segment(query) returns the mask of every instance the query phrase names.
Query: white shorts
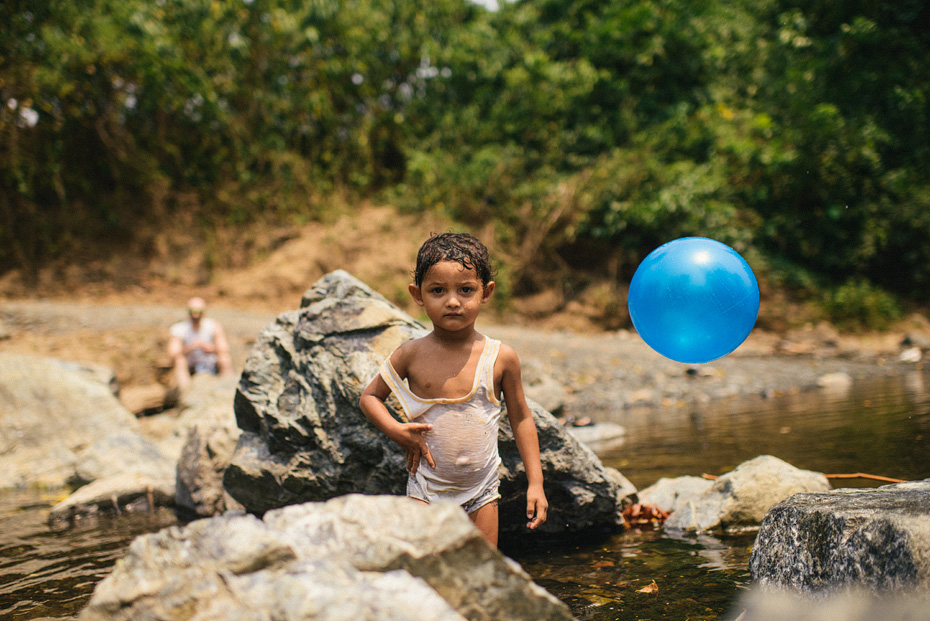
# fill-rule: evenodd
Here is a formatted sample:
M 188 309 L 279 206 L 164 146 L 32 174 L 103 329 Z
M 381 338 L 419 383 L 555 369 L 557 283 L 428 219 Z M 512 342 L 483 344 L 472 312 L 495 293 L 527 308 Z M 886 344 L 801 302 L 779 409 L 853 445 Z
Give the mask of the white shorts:
M 460 505 L 467 514 L 473 513 L 484 506 L 501 498 L 499 491 L 499 479 L 494 479 L 494 481 L 480 490 L 478 494 L 471 499 Z M 429 500 L 414 476 L 409 475 L 407 485 L 407 496 L 429 504 Z

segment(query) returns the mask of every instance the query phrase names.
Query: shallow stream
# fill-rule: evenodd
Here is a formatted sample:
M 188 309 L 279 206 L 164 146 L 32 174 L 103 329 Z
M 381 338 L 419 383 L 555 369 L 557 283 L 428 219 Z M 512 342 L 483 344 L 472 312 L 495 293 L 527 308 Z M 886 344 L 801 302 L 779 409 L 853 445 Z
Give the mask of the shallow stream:
M 859 382 L 846 392 L 812 391 L 770 398 L 739 399 L 671 410 L 627 410 L 609 413 L 609 419 L 628 428 L 624 443 L 600 454 L 605 464 L 621 470 L 639 489 L 665 476 L 720 474 L 759 454 L 772 454 L 798 467 L 833 474 L 867 473 L 908 480 L 930 478 L 930 372 L 914 371 L 908 374 Z M 579 620 L 728 619 L 736 617 L 735 602 L 749 581 L 747 567 L 754 535 L 723 537 L 699 536 L 672 537 L 659 532 L 631 531 L 572 541 L 543 542 L 504 551 L 522 564 L 537 582 L 568 604 Z M 46 525 L 47 514 L 58 498 L 21 493 L 0 494 L 0 619 L 75 618 L 96 586 L 136 536 L 178 522 L 169 511 L 90 520 L 75 528 L 55 532 Z M 833 480 L 835 486 L 875 487 L 874 480 Z

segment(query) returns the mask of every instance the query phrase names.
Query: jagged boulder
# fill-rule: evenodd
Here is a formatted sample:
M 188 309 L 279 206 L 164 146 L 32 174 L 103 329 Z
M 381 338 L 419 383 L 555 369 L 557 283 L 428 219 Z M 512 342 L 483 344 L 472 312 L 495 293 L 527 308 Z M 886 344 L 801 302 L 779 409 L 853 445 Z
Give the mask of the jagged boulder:
M 242 433 L 223 480 L 226 490 L 250 511 L 259 513 L 282 506 L 358 492 L 369 494 L 404 494 L 406 477 L 404 457 L 398 448 L 370 424 L 358 408 L 358 398 L 387 355 L 408 339 L 424 334 L 426 329 L 373 290 L 342 270 L 326 275 L 304 295 L 299 310 L 284 313 L 262 331 L 245 364 L 234 403 L 237 422 Z M 531 403 L 538 430 L 550 512 L 546 532 L 580 530 L 597 525 L 622 525 L 622 506 L 635 489 L 618 471 L 603 467 L 593 452 L 573 438 L 550 413 Z M 501 531 L 519 531 L 525 522 L 525 475 L 510 429 L 503 416 L 499 439 L 502 461 Z
M 322 503 L 306 503 L 268 512 L 262 520 L 250 515 L 227 514 L 137 538 L 109 576 L 99 583 L 79 620 L 87 621 L 148 619 L 154 621 L 184 618 L 237 620 L 277 618 L 299 620 L 448 620 L 458 619 L 571 620 L 568 607 L 533 582 L 518 565 L 490 546 L 461 510 L 448 502 L 425 507 L 401 497 L 348 495 Z
M 757 528 L 768 510 L 778 502 L 796 493 L 826 491 L 830 489 L 829 482 L 823 474 L 797 468 L 773 456 L 763 455 L 742 463 L 735 469 L 717 478 L 712 484 L 697 495 L 690 498 L 682 495 L 683 489 L 679 489 L 673 511 L 664 524 L 664 528 L 671 531 L 695 531 L 726 530 L 735 531 Z M 691 489 L 699 490 L 699 484 Z
M 759 587 L 787 589 L 803 593 L 823 593 L 853 588 L 880 594 L 891 592 L 930 591 L 930 479 L 920 481 L 884 486 L 874 489 L 838 489 L 823 493 L 802 493 L 774 505 L 763 521 L 750 558 L 750 574 Z

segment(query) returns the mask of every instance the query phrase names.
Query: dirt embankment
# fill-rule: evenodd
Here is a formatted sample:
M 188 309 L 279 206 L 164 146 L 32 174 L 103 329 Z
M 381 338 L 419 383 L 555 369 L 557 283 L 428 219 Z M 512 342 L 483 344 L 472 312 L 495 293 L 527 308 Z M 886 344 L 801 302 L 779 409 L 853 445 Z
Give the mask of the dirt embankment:
M 298 307 L 301 294 L 324 273 L 344 268 L 415 315 L 419 309 L 410 303 L 406 288 L 419 243 L 431 233 L 448 229 L 446 223 L 399 215 L 387 208 L 367 208 L 334 222 L 266 234 L 265 250 L 239 265 L 204 273 L 205 254 L 188 245 L 172 259 L 165 255 L 51 268 L 42 274 L 38 286 L 27 290 L 13 273 L 0 278 L 0 350 L 103 364 L 113 369 L 122 387 L 169 383 L 167 351 L 168 326 L 184 318 L 185 299 L 195 294 L 208 298 L 208 314 L 222 322 L 229 336 L 234 366 L 240 369 L 259 331 L 278 314 Z M 825 373 L 843 372 L 853 377 L 893 371 L 903 364 L 899 359 L 905 334 L 930 344 L 930 323 L 921 316 L 912 316 L 888 333 L 855 336 L 839 334 L 828 325 L 808 326 L 775 334 L 758 327 L 742 347 L 720 361 L 694 369 L 670 361 L 649 350 L 633 331 L 598 329 L 600 317 L 610 305 L 578 300 L 566 305 L 552 292 L 513 302 L 507 309 L 490 309 L 482 320 L 488 332 L 513 344 L 533 373 L 549 375 L 566 386 L 576 407 L 594 413 L 598 408 L 639 403 L 662 406 L 680 399 L 725 397 L 734 394 L 770 393 L 812 385 Z M 763 294 L 763 306 L 776 305 Z

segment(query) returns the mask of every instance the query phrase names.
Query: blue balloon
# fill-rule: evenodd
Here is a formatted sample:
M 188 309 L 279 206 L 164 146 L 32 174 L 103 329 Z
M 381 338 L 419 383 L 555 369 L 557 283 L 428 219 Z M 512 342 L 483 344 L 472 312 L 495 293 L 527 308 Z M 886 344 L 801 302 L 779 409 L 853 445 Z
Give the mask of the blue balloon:
M 665 357 L 683 363 L 703 363 L 725 356 L 739 346 L 750 333 L 757 319 L 760 299 L 757 281 L 748 263 L 734 250 L 721 242 L 701 237 L 687 237 L 671 241 L 652 251 L 638 267 L 630 284 L 628 306 L 634 327 L 647 344 Z

